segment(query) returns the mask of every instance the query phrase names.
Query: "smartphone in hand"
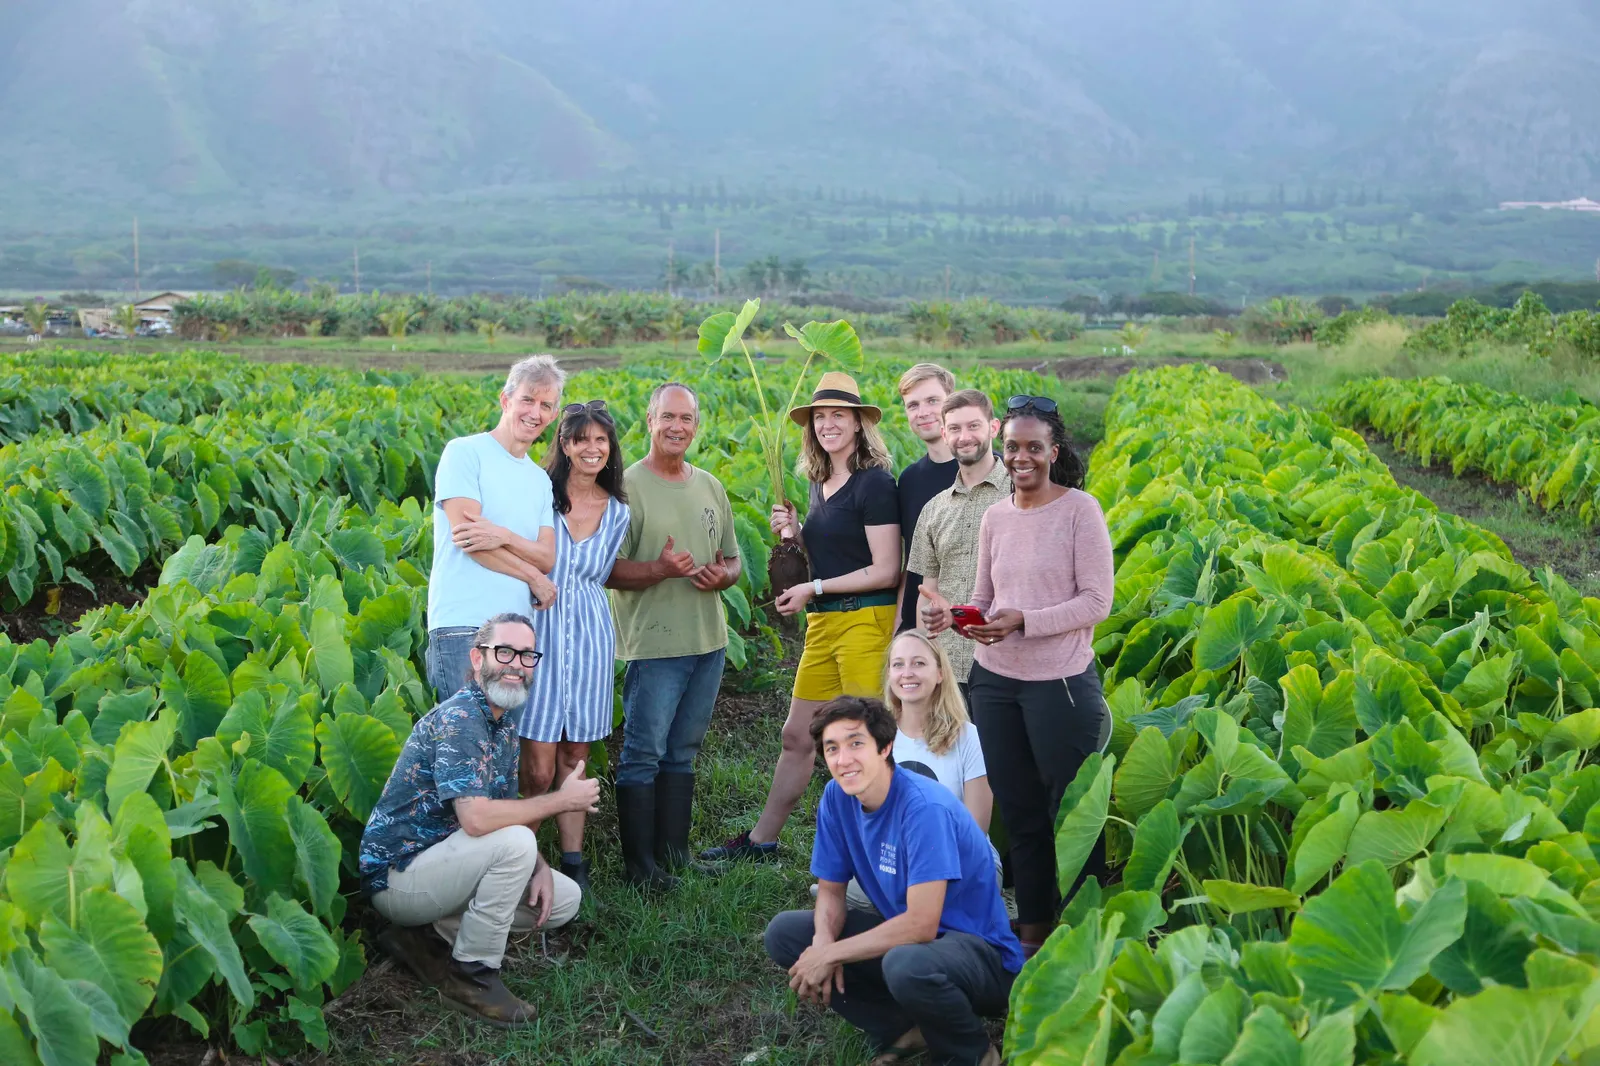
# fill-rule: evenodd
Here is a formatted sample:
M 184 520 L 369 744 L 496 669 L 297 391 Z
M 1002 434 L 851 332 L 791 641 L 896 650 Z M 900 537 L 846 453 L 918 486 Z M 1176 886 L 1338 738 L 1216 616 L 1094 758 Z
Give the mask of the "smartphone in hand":
M 951 613 L 954 626 L 959 630 L 971 626 L 984 624 L 986 620 L 980 610 L 973 606 L 967 605 L 951 606 Z

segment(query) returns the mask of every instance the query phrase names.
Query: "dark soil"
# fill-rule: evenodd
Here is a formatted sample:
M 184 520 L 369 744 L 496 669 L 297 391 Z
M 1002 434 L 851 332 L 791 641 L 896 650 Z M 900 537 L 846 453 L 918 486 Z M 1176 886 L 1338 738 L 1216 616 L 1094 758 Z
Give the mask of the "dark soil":
M 112 602 L 131 607 L 142 602 L 159 579 L 160 567 L 152 563 L 142 566 L 131 578 L 109 568 L 104 572 L 90 572 L 85 575 L 97 587 L 94 593 L 70 581 L 59 585 L 40 583 L 28 604 L 0 615 L 0 630 L 15 643 L 27 643 L 40 638 L 52 640 L 74 627 L 84 614 Z
M 1367 426 L 1361 430 L 1373 452 L 1388 465 L 1397 483 L 1422 493 L 1443 510 L 1471 520 L 1501 537 L 1517 562 L 1533 571 L 1548 565 L 1581 592 L 1592 596 L 1600 591 L 1600 537 L 1569 513 L 1540 511 L 1516 486 L 1491 480 L 1470 472 L 1456 477 L 1447 463 L 1424 467 L 1394 448 L 1383 435 Z
M 1077 356 L 1071 357 L 997 362 L 989 365 L 1007 369 L 1021 369 L 1041 373 L 1052 373 L 1064 380 L 1119 377 L 1131 371 L 1202 363 L 1210 365 L 1251 385 L 1287 380 L 1288 372 L 1283 365 L 1275 361 L 1251 357 L 1220 359 L 1175 356 L 1152 358 L 1117 356 Z

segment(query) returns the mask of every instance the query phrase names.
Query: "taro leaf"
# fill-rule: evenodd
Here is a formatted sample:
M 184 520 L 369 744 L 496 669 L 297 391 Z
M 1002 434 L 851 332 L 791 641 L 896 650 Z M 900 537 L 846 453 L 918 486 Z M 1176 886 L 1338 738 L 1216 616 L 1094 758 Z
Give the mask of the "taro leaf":
M 1289 752 L 1296 746 L 1302 746 L 1320 758 L 1326 758 L 1354 743 L 1356 732 L 1356 719 L 1354 711 L 1354 676 L 1352 671 L 1343 671 L 1324 688 L 1316 667 L 1303 663 L 1286 672 L 1280 680 L 1284 698 L 1284 719 L 1282 727 L 1282 751 Z
M 129 795 L 145 793 L 157 770 L 165 762 L 174 740 L 177 725 L 175 717 L 170 710 L 164 710 L 156 720 L 132 722 L 124 727 L 115 745 L 111 768 L 106 780 L 107 808 L 115 814 Z
M 1050 1061 L 1040 1056 L 1046 1050 L 1067 1060 L 1104 1061 L 1109 1015 L 1102 998 L 1122 919 L 1120 915 L 1107 916 L 1103 924 L 1100 913 L 1093 910 L 1075 925 L 1060 924 L 1018 975 L 1012 986 L 1005 1052 L 1007 1060 L 1018 1064 Z
M 1347 862 L 1353 866 L 1374 858 L 1388 868 L 1393 868 L 1415 856 L 1428 845 L 1443 826 L 1453 806 L 1445 806 L 1415 798 L 1403 808 L 1367 811 L 1360 816 L 1349 836 Z
M 206 654 L 197 649 L 187 655 L 181 673 L 168 662 L 164 667 L 161 685 L 162 700 L 178 712 L 178 729 L 186 748 L 194 748 L 204 738 L 212 736 L 225 715 L 232 698 L 229 682 L 219 666 Z
M 1208 701 L 1208 697 L 1202 694 L 1187 696 L 1170 706 L 1131 716 L 1129 722 L 1134 728 L 1142 729 L 1153 726 L 1159 729 L 1163 735 L 1169 737 L 1179 728 L 1186 724 L 1196 711 L 1204 707 Z M 1131 684 L 1136 683 L 1130 681 L 1123 684 Z
M 1261 910 L 1281 908 L 1292 910 L 1299 907 L 1300 901 L 1295 894 L 1281 887 L 1267 886 L 1212 879 L 1202 881 L 1203 890 L 1210 901 L 1229 914 L 1248 913 Z
M 1525 985 L 1524 962 L 1535 946 L 1517 920 L 1516 913 L 1488 886 L 1480 882 L 1468 881 L 1466 928 L 1461 938 L 1434 958 L 1429 972 L 1450 990 L 1460 995 L 1474 995 L 1490 985 Z
M 175 911 L 180 923 L 199 948 L 209 955 L 238 1002 L 247 1009 L 254 1004 L 254 993 L 230 925 L 231 916 L 216 899 L 201 886 L 183 859 L 173 859 L 172 867 L 179 883 Z
M 1223 1066 L 1295 1066 L 1301 1062 L 1302 1051 L 1299 1040 L 1282 1014 L 1271 1006 L 1261 1006 L 1246 1018 L 1236 1044 L 1222 1061 Z
M 115 746 L 123 724 L 132 721 L 143 721 L 149 719 L 156 706 L 157 695 L 154 688 L 146 686 L 129 691 L 108 694 L 100 698 L 91 729 L 91 737 L 96 743 L 106 746 Z
M 33 1042 L 24 1032 L 10 1011 L 0 1011 L 0 1062 L 4 1062 L 11 1066 L 43 1066 L 34 1051 Z
M 707 355 L 719 360 L 724 353 L 727 338 L 735 323 L 738 316 L 729 310 L 711 315 L 703 320 L 698 329 L 697 351 L 702 355 Z
M 1290 891 L 1302 895 L 1331 870 L 1345 856 L 1351 834 L 1360 816 L 1360 798 L 1356 792 L 1345 792 L 1340 798 L 1338 808 L 1309 830 L 1294 853 Z
M 76 927 L 47 915 L 39 931 L 47 963 L 64 978 L 88 981 L 109 994 L 126 1025 L 138 1020 L 152 1001 L 164 965 L 160 947 L 133 906 L 104 887 L 87 891 L 79 902 Z
M 296 884 L 311 902 L 314 910 L 320 916 L 329 917 L 332 901 L 338 890 L 339 866 L 342 850 L 340 843 L 320 812 L 296 796 L 290 796 L 284 813 L 294 847 Z
M 1574 750 L 1588 751 L 1600 744 L 1600 708 L 1592 708 L 1561 717 L 1545 736 L 1542 747 L 1545 760 L 1550 761 L 1565 752 Z
M 98 1061 L 99 1041 L 93 1025 L 85 1023 L 85 1006 L 75 994 L 73 986 L 49 967 L 36 962 L 31 952 L 21 951 L 11 956 L 16 972 L 10 984 L 36 1044 L 35 1050 L 43 1066 L 93 1066 Z M 0 977 L 6 977 L 5 971 L 0 969 Z
M 1179 1060 L 1186 1063 L 1220 1063 L 1236 1042 L 1246 1013 L 1250 1005 L 1248 997 L 1231 979 L 1224 978 L 1221 985 L 1204 997 L 1188 1019 L 1179 1040 Z
M 1161 892 L 1189 827 L 1181 828 L 1174 804 L 1165 798 L 1140 819 L 1135 830 L 1131 854 L 1123 870 L 1123 883 L 1128 889 Z
M 392 730 L 382 722 L 367 715 L 346 714 L 337 716 L 324 715 L 317 728 L 322 763 L 335 794 L 356 820 L 365 822 L 378 798 L 399 755 L 400 746 Z
M 371 531 L 358 529 L 344 529 L 335 532 L 328 537 L 328 543 L 341 567 L 361 571 L 373 566 L 380 566 L 385 562 L 387 555 L 383 542 Z
M 1206 612 L 1197 632 L 1193 655 L 1195 668 L 1202 670 L 1222 670 L 1234 664 L 1252 644 L 1271 633 L 1283 611 L 1282 605 L 1274 605 L 1264 610 L 1253 600 L 1241 594 L 1237 594 L 1211 608 Z
M 73 503 L 96 518 L 104 517 L 112 501 L 110 482 L 104 469 L 81 447 L 52 449 L 45 462 L 45 472 L 53 488 L 71 498 Z
M 275 713 L 268 714 L 266 695 L 259 690 L 249 690 L 239 695 L 217 728 L 216 737 L 229 749 L 247 732 L 252 740 L 247 755 L 260 760 L 283 775 L 292 789 L 297 789 L 303 782 L 315 758 L 314 725 L 311 715 L 294 695 L 284 699 Z
M 126 576 L 131 576 L 136 572 L 141 561 L 141 555 L 138 548 L 113 526 L 106 525 L 96 528 L 93 532 L 93 538 L 121 572 Z
M 1485 723 L 1504 707 L 1517 659 L 1508 653 L 1487 658 L 1473 666 L 1451 693 L 1466 711 L 1471 712 L 1474 723 Z
M 121 804 L 113 823 L 114 846 L 139 873 L 146 906 L 145 921 L 151 932 L 163 943 L 171 939 L 174 928 L 173 903 L 176 892 L 176 882 L 171 870 L 171 838 L 163 813 L 151 796 L 143 792 L 134 794 Z
M 1195 970 L 1180 980 L 1151 1019 L 1152 1050 L 1168 1061 L 1176 1060 L 1181 1040 L 1190 1019 L 1209 993 L 1199 970 Z
M 1291 967 L 1304 984 L 1306 1000 L 1327 1000 L 1335 1010 L 1354 1003 L 1365 995 L 1386 989 L 1404 989 L 1425 972 L 1435 956 L 1461 936 L 1466 917 L 1466 888 L 1462 881 L 1452 878 L 1441 885 L 1408 922 L 1402 919 L 1395 902 L 1395 892 L 1387 870 L 1376 860 L 1348 867 L 1328 888 L 1307 900 L 1290 933 Z
M 1063 897 L 1069 894 L 1102 832 L 1107 817 L 1115 759 L 1093 752 L 1083 763 L 1063 797 L 1056 829 L 1056 850 L 1058 883 Z
M 1105 902 L 1104 910 L 1107 915 L 1118 914 L 1124 918 L 1123 935 L 1136 942 L 1141 941 L 1166 921 L 1168 916 L 1161 903 L 1161 896 L 1155 891 L 1122 891 Z
M 1285 941 L 1246 941 L 1240 948 L 1240 962 L 1249 980 L 1245 990 L 1254 993 L 1264 991 L 1296 999 L 1301 993 L 1301 985 L 1289 968 L 1289 948 Z
M 1398 662 L 1383 652 L 1375 650 L 1368 654 L 1356 679 L 1354 705 L 1356 716 L 1361 728 L 1370 735 L 1378 733 L 1384 725 L 1399 723 L 1406 719 L 1419 719 L 1431 713 L 1434 708 L 1421 691 L 1415 678 Z
M 1415 1066 L 1548 1066 L 1556 1061 L 1580 1026 L 1569 1014 L 1566 1004 L 1568 989 L 1534 990 L 1495 985 L 1474 996 L 1458 998 L 1439 1015 L 1416 1046 L 1408 1061 Z
M 36 926 L 49 914 L 71 925 L 83 894 L 90 888 L 111 886 L 113 875 L 110 827 L 94 805 L 86 802 L 78 807 L 77 826 L 78 838 L 70 848 L 60 830 L 49 821 L 38 821 L 15 846 L 5 870 L 7 893 L 20 911 Z
M 1125 818 L 1136 820 L 1166 797 L 1177 774 L 1177 764 L 1167 738 L 1157 726 L 1147 726 L 1142 729 L 1129 748 L 1114 777 L 1114 790 L 1119 811 Z
M 784 331 L 792 338 L 796 340 L 805 351 L 833 361 L 855 372 L 864 365 L 864 353 L 859 337 L 849 322 L 840 320 L 831 322 L 809 322 L 797 330 L 788 323 L 784 323 Z
M 190 536 L 178 550 L 164 562 L 158 584 L 164 586 L 184 581 L 202 592 L 209 593 L 220 587 L 232 574 L 234 557 L 233 549 L 220 545 L 208 545 L 200 534 Z
M 312 614 L 309 636 L 311 665 L 315 667 L 315 675 L 324 692 L 331 693 L 341 684 L 354 682 L 354 665 L 351 651 L 346 639 L 344 620 L 328 609 L 317 609 Z
M 323 924 L 296 903 L 274 893 L 269 899 L 266 915 L 252 915 L 247 922 L 271 957 L 287 970 L 299 992 L 312 992 L 331 976 L 339 962 L 339 951 Z
M 1354 1059 L 1356 1037 L 1353 1012 L 1345 1010 L 1324 1017 L 1311 1029 L 1302 1042 L 1301 1055 L 1301 1066 L 1350 1066 Z
M 230 780 L 227 773 L 217 774 L 219 810 L 229 827 L 229 839 L 239 855 L 244 872 L 260 893 L 292 892 L 295 857 L 294 846 L 284 814 L 286 805 L 294 790 L 277 770 L 253 758 L 246 758 L 236 780 Z

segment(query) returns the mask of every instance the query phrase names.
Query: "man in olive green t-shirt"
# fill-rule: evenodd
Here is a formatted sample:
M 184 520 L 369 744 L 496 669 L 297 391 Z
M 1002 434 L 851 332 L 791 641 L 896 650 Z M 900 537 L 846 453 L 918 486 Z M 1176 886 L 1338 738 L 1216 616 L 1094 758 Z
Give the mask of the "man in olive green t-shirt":
M 697 395 L 688 386 L 670 382 L 654 390 L 646 417 L 652 443 L 647 455 L 624 472 L 632 520 L 610 578 L 619 657 L 627 662 L 623 691 L 624 737 L 616 781 L 619 827 L 628 879 L 636 883 L 669 887 L 675 880 L 665 870 L 687 862 L 694 782 L 693 764 L 708 727 L 723 672 L 726 650 L 726 622 L 720 592 L 738 582 L 741 566 L 730 503 L 718 479 L 683 460 L 700 426 Z

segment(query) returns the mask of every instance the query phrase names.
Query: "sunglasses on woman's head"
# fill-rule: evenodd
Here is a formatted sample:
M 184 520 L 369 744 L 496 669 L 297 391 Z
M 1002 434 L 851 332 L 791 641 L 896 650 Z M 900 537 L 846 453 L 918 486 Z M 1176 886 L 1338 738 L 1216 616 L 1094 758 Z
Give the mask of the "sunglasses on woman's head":
M 603 413 L 607 413 L 607 402 L 601 398 L 583 403 L 573 403 L 566 405 L 563 409 L 563 414 L 574 414 L 589 411 Z
M 1030 407 L 1044 414 L 1049 414 L 1057 411 L 1057 402 L 1049 397 L 1025 395 L 1013 395 L 1007 402 L 1008 411 L 1019 411 Z

